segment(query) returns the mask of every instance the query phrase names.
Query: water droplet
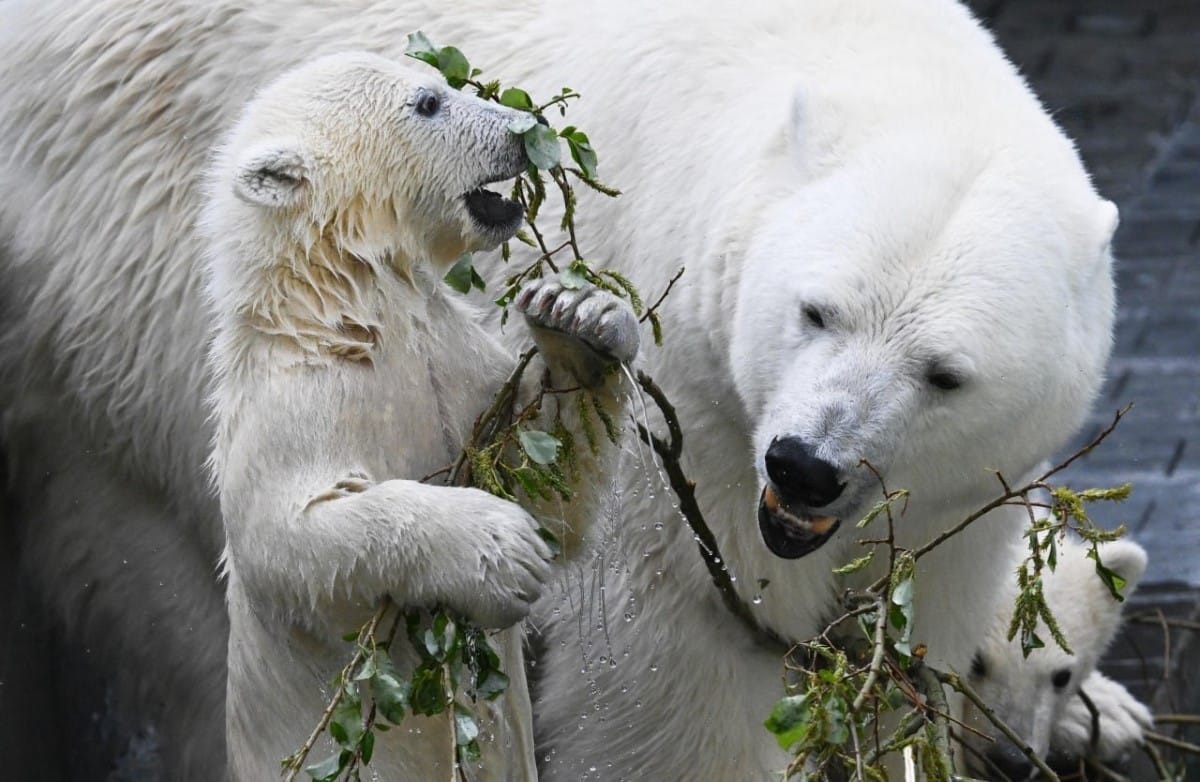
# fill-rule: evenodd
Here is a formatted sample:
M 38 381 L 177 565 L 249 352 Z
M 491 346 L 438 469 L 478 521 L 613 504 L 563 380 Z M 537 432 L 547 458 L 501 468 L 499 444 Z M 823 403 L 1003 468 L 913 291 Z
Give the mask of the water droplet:
M 651 664 L 649 668 L 650 672 L 657 672 L 658 668 L 658 664 Z
M 665 527 L 664 526 L 663 522 L 659 521 L 658 521 L 654 523 L 654 529 L 657 530 L 661 530 Z
M 758 605 L 762 603 L 763 599 L 761 595 L 757 594 L 752 597 L 751 603 Z

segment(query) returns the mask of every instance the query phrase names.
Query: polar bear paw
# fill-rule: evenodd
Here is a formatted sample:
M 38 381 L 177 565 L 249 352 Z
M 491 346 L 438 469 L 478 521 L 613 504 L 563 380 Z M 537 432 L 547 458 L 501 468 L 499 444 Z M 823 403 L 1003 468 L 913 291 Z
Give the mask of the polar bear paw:
M 1143 743 L 1145 731 L 1153 727 L 1153 718 L 1148 708 L 1139 701 L 1122 685 L 1095 670 L 1083 682 L 1080 689 L 1095 706 L 1098 724 L 1094 724 L 1093 715 L 1082 697 L 1076 696 L 1069 702 L 1063 715 L 1055 727 L 1052 744 L 1055 751 L 1108 762 L 1118 759 Z
M 516 308 L 523 314 L 548 362 L 568 368 L 584 385 L 595 386 L 601 384 L 608 369 L 616 363 L 629 363 L 636 357 L 640 343 L 637 318 L 627 301 L 593 285 L 572 289 L 563 284 L 561 277 L 546 277 L 528 283 L 522 288 L 515 301 Z
M 441 572 L 454 575 L 441 592 L 439 602 L 483 628 L 506 628 L 522 620 L 529 614 L 532 603 L 538 599 L 549 576 L 553 552 L 539 534 L 537 522 L 518 505 L 477 489 L 456 489 L 458 507 L 463 524 L 453 532 L 456 539 L 455 562 L 448 562 Z

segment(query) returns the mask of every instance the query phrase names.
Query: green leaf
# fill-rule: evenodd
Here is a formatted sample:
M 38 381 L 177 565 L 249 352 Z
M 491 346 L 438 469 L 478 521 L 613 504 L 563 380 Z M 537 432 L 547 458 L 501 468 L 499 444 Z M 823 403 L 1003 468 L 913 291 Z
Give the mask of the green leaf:
M 786 697 L 776 702 L 764 725 L 775 736 L 780 747 L 786 751 L 797 742 L 803 739 L 809 728 L 810 710 L 806 695 L 795 695 Z
M 423 636 L 423 640 L 425 649 L 432 658 L 439 659 L 442 655 L 443 650 L 439 635 L 431 628 L 427 628 Z
M 364 766 L 369 764 L 372 757 L 375 740 L 375 732 L 367 732 L 362 738 L 360 755 L 361 761 Z
M 1100 559 L 1098 549 L 1094 547 L 1087 552 L 1087 557 L 1094 560 L 1097 574 L 1108 589 L 1113 598 L 1119 602 L 1124 602 L 1125 598 L 1122 592 L 1127 583 L 1126 579 L 1119 574 L 1105 566 Z
M 565 131 L 561 135 L 566 139 L 572 159 L 576 162 L 584 173 L 586 177 L 594 179 L 597 175 L 597 156 L 587 136 L 581 131 L 571 129 L 570 134 Z
M 436 66 L 446 79 L 449 85 L 455 89 L 460 89 L 470 77 L 471 69 L 465 56 L 458 48 L 451 46 L 446 46 L 438 50 Z
M 478 276 L 473 267 L 471 253 L 464 253 L 454 263 L 444 277 L 444 281 L 457 292 L 465 294 L 469 292 L 474 281 Z
M 560 275 L 560 281 L 564 287 L 570 290 L 578 290 L 588 285 L 589 281 L 586 272 L 590 271 L 584 261 L 574 261 Z
M 507 126 L 510 132 L 519 135 L 526 133 L 538 125 L 535 115 L 525 113 L 513 119 Z
M 509 685 L 509 677 L 501 671 L 497 670 L 490 670 L 477 681 L 475 688 L 477 695 L 487 700 L 493 700 L 501 694 L 506 691 Z
M 534 108 L 533 102 L 529 94 L 522 89 L 511 87 L 504 90 L 500 95 L 499 100 L 502 105 L 531 112 Z M 536 120 L 531 113 L 530 118 Z
M 353 642 L 357 640 L 359 636 L 360 630 L 357 630 L 346 633 L 342 636 L 342 640 L 348 642 Z
M 475 741 L 479 734 L 479 729 L 473 715 L 463 707 L 456 705 L 455 712 L 455 717 L 456 737 L 459 744 L 466 744 Z
M 545 465 L 553 464 L 556 460 L 561 443 L 558 439 L 545 432 L 537 430 L 521 430 L 518 436 L 522 448 L 532 461 L 538 464 Z
M 407 35 L 407 46 L 404 55 L 417 59 L 434 67 L 438 67 L 438 54 L 435 46 L 422 31 L 417 31 Z
M 856 559 L 844 566 L 834 569 L 833 573 L 837 575 L 848 575 L 856 572 L 864 568 L 872 561 L 874 554 L 874 550 L 872 550 L 865 555 Z
M 409 682 L 400 678 L 389 657 L 385 655 L 380 658 L 377 668 L 377 672 L 370 682 L 372 697 L 379 713 L 389 722 L 398 723 L 403 719 L 408 705 L 411 686 Z
M 361 701 L 355 691 L 348 687 L 345 694 L 332 713 L 329 727 L 331 736 L 344 748 L 352 750 L 363 734 L 363 719 L 361 707 Z
M 333 782 L 349 760 L 348 753 L 344 752 L 332 755 L 317 763 L 308 766 L 305 770 L 315 782 Z
M 1045 647 L 1045 642 L 1030 628 L 1023 628 L 1021 634 L 1021 645 L 1023 656 L 1027 658 L 1033 650 Z
M 560 149 L 555 131 L 550 127 L 536 123 L 531 129 L 522 134 L 526 152 L 532 165 L 538 169 L 548 170 L 560 164 Z
M 447 704 L 444 684 L 443 671 L 440 665 L 435 667 L 422 667 L 414 670 L 410 699 L 411 708 L 414 713 L 429 716 L 444 713 Z
M 510 285 L 500 297 L 494 300 L 494 303 L 498 306 L 505 307 L 512 303 L 520 289 L 520 285 Z

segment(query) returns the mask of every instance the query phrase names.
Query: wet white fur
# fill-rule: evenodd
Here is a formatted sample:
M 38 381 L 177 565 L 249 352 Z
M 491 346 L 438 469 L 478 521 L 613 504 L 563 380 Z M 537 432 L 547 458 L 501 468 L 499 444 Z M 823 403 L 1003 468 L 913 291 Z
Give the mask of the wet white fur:
M 537 534 L 538 523 L 517 504 L 471 489 L 426 484 L 416 480 L 457 458 L 470 427 L 515 363 L 439 279 L 450 261 L 464 251 L 495 246 L 464 210 L 463 193 L 523 169 L 520 140 L 506 129 L 519 114 L 453 93 L 438 79 L 371 54 L 330 55 L 288 73 L 254 96 L 215 158 L 201 229 L 209 249 L 207 277 L 216 335 L 210 355 L 215 381 L 213 407 L 217 430 L 213 461 L 227 537 L 225 555 L 230 623 L 226 717 L 230 777 L 236 780 L 265 780 L 304 742 L 328 702 L 328 683 L 347 661 L 342 635 L 362 624 L 385 594 L 404 608 L 442 605 L 487 628 L 507 628 L 525 616 L 548 574 L 549 549 Z M 449 776 L 448 721 L 432 717 L 380 735 L 370 768 L 386 778 Z M 516 739 L 530 734 L 528 694 L 518 687 L 483 707 L 485 765 L 498 778 L 527 778 L 533 750 Z M 510 642 L 511 629 L 498 639 L 504 671 L 521 670 L 520 641 Z M 399 643 L 396 655 L 403 671 L 417 664 L 416 653 Z M 437 113 L 423 117 L 415 108 L 426 96 L 439 101 Z M 314 759 L 337 749 L 322 744 Z
M 601 153 L 600 176 L 625 190 L 617 201 L 583 195 L 580 241 L 594 257 L 621 264 L 647 292 L 658 291 L 679 264 L 689 269 L 664 307 L 668 344 L 645 359 L 687 425 L 685 466 L 746 599 L 761 592 L 760 619 L 785 637 L 806 637 L 828 618 L 842 585 L 829 571 L 858 553 L 849 529 L 803 561 L 775 560 L 760 541 L 755 520 L 763 449 L 783 432 L 827 435 L 821 456 L 849 468 L 868 457 L 893 488 L 910 488 L 913 501 L 897 529 L 904 543 L 921 543 L 995 492 L 994 467 L 1014 480 L 1064 442 L 1088 410 L 1108 354 L 1113 306 L 1109 247 L 1116 211 L 1095 194 L 1073 150 L 984 31 L 950 0 L 650 4 L 621 0 L 597 8 L 584 2 L 320 3 L 147 2 L 140 5 L 43 0 L 4 4 L 0 140 L 4 401 L 44 386 L 55 403 L 23 419 L 34 432 L 43 418 L 72 421 L 77 437 L 111 455 L 50 494 L 29 482 L 18 483 L 28 508 L 74 494 L 86 510 L 41 517 L 37 535 L 60 533 L 91 558 L 146 563 L 133 578 L 101 588 L 92 605 L 124 605 L 160 578 L 145 549 L 117 543 L 167 525 L 201 563 L 217 557 L 218 518 L 204 481 L 206 377 L 198 362 L 205 329 L 197 293 L 197 179 L 205 151 L 255 86 L 304 58 L 354 47 L 396 54 L 415 27 L 462 49 L 496 76 L 549 96 L 566 82 L 585 95 L 570 111 Z M 564 583 L 562 604 L 548 604 L 540 718 L 546 778 L 764 779 L 785 760 L 760 723 L 780 691 L 778 655 L 754 644 L 720 604 L 682 523 L 633 455 L 606 558 Z M 1005 573 L 995 552 L 1021 519 L 999 512 L 920 564 L 916 634 L 939 662 L 965 671 Z M 116 481 L 155 488 L 163 518 L 125 519 L 119 503 L 96 503 L 89 488 Z M 223 639 L 184 632 L 172 621 L 158 633 L 194 641 L 195 656 L 146 654 L 148 682 L 208 655 Z M 947 361 L 968 377 L 962 390 L 942 396 L 921 381 L 930 360 Z M 875 484 L 859 470 L 837 511 L 852 519 L 875 495 Z M 52 566 L 33 564 L 45 592 L 62 608 L 75 599 Z M 202 758 L 212 747 L 196 730 L 177 728 L 175 754 Z M 831 308 L 831 329 L 814 334 L 801 315 L 809 301 Z M 169 717 L 185 723 L 201 693 L 194 687 L 178 691 Z M 26 459 L 20 475 L 44 473 L 56 450 Z M 135 629 L 118 618 L 109 635 L 123 638 Z M 130 525 L 120 537 L 101 534 L 105 524 Z M 188 600 L 197 616 L 211 602 Z

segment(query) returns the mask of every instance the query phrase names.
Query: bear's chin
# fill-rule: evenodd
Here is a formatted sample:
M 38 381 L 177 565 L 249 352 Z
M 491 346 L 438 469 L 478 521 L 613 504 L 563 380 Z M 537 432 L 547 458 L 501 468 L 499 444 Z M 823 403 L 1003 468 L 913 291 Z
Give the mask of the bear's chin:
M 481 187 L 470 191 L 463 196 L 463 203 L 475 226 L 480 233 L 496 241 L 503 241 L 513 236 L 520 225 L 524 215 L 523 207 L 514 200 L 506 199 L 493 191 Z
M 796 559 L 804 557 L 822 547 L 836 532 L 840 525 L 840 519 L 829 517 L 815 517 L 808 514 L 794 514 L 781 504 L 771 487 L 766 486 L 761 496 L 758 512 L 760 534 L 767 548 L 778 557 L 786 559 Z

